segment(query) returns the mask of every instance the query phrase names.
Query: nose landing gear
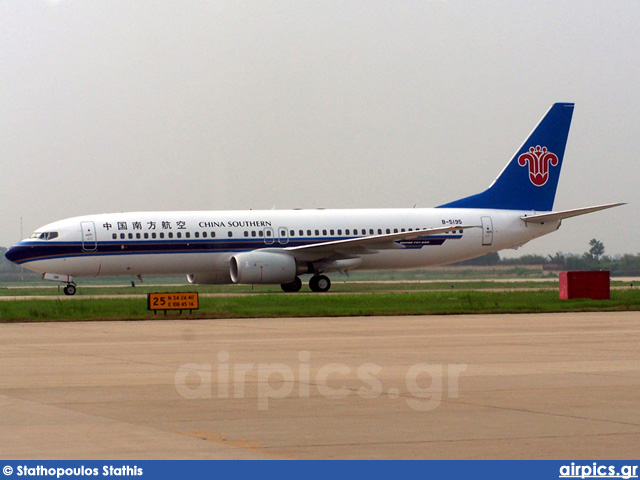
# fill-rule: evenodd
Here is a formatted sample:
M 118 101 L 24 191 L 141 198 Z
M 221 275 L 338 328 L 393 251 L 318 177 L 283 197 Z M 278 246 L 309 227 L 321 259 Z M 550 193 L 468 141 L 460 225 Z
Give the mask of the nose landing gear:
M 63 290 L 66 295 L 71 296 L 75 294 L 77 290 L 77 288 L 72 276 L 52 273 L 43 273 L 43 279 L 45 280 L 58 282 L 66 284 Z

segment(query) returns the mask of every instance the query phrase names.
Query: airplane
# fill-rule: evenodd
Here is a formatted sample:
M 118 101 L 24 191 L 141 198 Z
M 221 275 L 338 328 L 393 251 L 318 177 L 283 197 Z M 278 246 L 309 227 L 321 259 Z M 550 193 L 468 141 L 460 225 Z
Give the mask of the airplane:
M 302 286 L 301 275 L 310 274 L 309 287 L 312 292 L 326 292 L 332 287 L 328 272 L 348 273 L 352 270 L 404 269 L 448 264 L 523 245 L 531 240 L 557 230 L 564 219 L 619 206 L 625 203 L 613 203 L 561 211 L 552 211 L 574 107 L 574 103 L 554 103 L 491 185 L 480 193 L 431 208 L 336 209 L 222 211 L 175 211 L 114 213 L 81 216 L 58 221 L 39 228 L 28 238 L 11 247 L 5 254 L 9 261 L 43 274 L 43 278 L 64 283 L 64 294 L 75 295 L 77 286 L 74 277 L 133 276 L 164 274 L 185 274 L 190 284 L 280 284 L 284 292 L 298 292 Z

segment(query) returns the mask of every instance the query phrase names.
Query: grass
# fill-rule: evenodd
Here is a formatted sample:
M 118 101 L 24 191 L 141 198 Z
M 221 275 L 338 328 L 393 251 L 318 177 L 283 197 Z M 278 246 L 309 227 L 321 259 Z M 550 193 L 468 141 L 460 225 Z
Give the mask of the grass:
M 556 290 L 515 291 L 499 292 L 456 289 L 451 291 L 418 291 L 339 294 L 297 294 L 267 293 L 259 295 L 200 297 L 200 309 L 191 313 L 168 312 L 166 318 L 257 318 L 325 316 L 375 316 L 398 315 L 567 312 L 572 311 L 607 311 L 640 310 L 640 291 L 631 289 L 611 291 L 611 300 L 598 301 L 582 299 L 560 301 Z M 161 311 L 156 315 L 146 310 L 146 299 L 132 297 L 106 298 L 84 298 L 78 296 L 71 298 L 13 300 L 0 302 L 0 322 L 114 320 L 142 320 L 165 317 Z
M 537 290 L 548 289 L 558 291 L 558 279 L 542 280 L 501 281 L 497 280 L 478 280 L 456 281 L 452 280 L 432 281 L 399 281 L 390 283 L 382 282 L 353 281 L 349 280 L 343 281 L 338 278 L 333 280 L 331 292 L 352 293 L 419 291 L 429 291 L 445 290 L 449 291 L 468 290 L 503 290 L 507 291 L 524 290 Z M 248 293 L 282 293 L 280 286 L 276 285 L 259 285 L 254 287 L 249 285 L 201 285 L 197 286 L 181 284 L 139 284 L 135 287 L 118 285 L 87 285 L 83 283 L 79 287 L 76 296 L 117 295 L 139 295 L 154 292 L 165 292 L 196 291 L 202 294 L 213 293 L 233 294 Z M 0 297 L 19 296 L 62 296 L 62 288 L 56 285 L 12 286 L 0 285 Z M 629 283 L 612 280 L 611 287 L 629 287 Z M 308 291 L 307 287 L 303 286 L 303 292 Z
M 427 283 L 411 282 L 378 283 L 374 282 L 344 282 L 334 281 L 331 288 L 331 292 L 349 293 L 361 293 L 391 291 L 459 290 L 466 290 L 503 289 L 507 290 L 522 289 L 558 289 L 558 282 L 551 281 L 537 282 L 531 281 L 517 282 L 480 281 L 454 282 L 431 282 Z M 76 296 L 117 295 L 138 295 L 152 292 L 167 291 L 175 292 L 196 291 L 202 294 L 211 293 L 215 294 L 264 293 L 283 293 L 279 285 L 259 285 L 254 287 L 246 285 L 216 285 L 210 286 L 166 285 L 138 286 L 134 288 L 127 286 L 93 286 L 79 285 Z M 22 287 L 0 288 L 0 296 L 57 296 L 62 295 L 62 289 L 55 286 L 36 286 L 26 288 Z M 308 291 L 308 287 L 304 286 L 302 292 Z

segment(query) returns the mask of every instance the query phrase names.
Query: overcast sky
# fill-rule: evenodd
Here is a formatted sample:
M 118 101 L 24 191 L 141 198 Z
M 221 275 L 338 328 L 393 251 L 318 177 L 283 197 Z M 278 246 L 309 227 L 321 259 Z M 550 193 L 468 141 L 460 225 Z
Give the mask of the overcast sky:
M 302 208 L 429 207 L 479 192 L 489 185 L 551 104 L 559 100 L 577 103 L 554 209 L 567 209 L 622 200 L 631 205 L 565 221 L 559 232 L 533 242 L 516 253 L 585 252 L 592 237 L 604 242 L 608 254 L 640 252 L 640 168 L 640 2 L 634 1 L 284 1 L 225 1 L 5 0 L 0 3 L 0 220 L 0 245 L 7 246 L 19 240 L 21 217 L 25 236 L 43 224 L 71 216 L 112 211 Z

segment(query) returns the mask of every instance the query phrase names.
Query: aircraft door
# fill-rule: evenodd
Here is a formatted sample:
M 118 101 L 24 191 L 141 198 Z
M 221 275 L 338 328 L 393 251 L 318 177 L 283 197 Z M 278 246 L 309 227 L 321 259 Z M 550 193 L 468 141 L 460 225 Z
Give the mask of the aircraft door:
M 279 243 L 283 245 L 287 244 L 289 240 L 288 233 L 288 229 L 285 227 L 280 227 L 278 229 L 278 233 L 279 237 L 278 239 Z
M 481 219 L 483 232 L 482 239 L 482 246 L 488 246 L 492 245 L 493 237 L 493 228 L 492 221 L 491 217 L 483 216 Z
M 97 241 L 94 222 L 90 221 L 81 221 L 82 241 L 82 250 L 88 252 L 97 250 Z
M 274 243 L 274 232 L 273 228 L 269 227 L 265 227 L 263 233 L 264 231 L 264 243 L 270 245 Z

